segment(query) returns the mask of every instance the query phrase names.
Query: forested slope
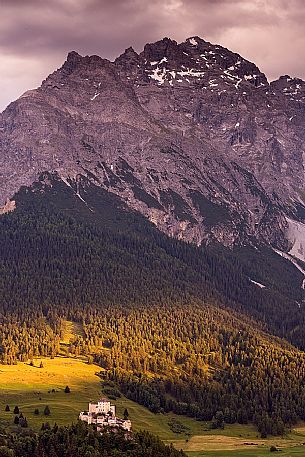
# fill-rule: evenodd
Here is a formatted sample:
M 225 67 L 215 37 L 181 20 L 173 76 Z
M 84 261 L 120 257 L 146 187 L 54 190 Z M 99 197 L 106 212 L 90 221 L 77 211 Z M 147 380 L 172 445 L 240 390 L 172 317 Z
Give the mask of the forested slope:
M 297 302 L 302 302 L 301 274 L 288 262 L 267 249 L 241 248 L 232 252 L 219 246 L 197 247 L 168 237 L 160 232 L 139 214 L 128 211 L 118 198 L 83 181 L 77 191 L 54 176 L 46 175 L 32 189 L 24 188 L 15 196 L 17 209 L 0 217 L 1 362 L 12 363 L 39 355 L 55 356 L 58 352 L 63 318 L 78 321 L 83 325 L 85 334 L 75 338 L 70 347 L 71 354 L 91 354 L 107 371 L 107 375 L 128 396 L 156 411 L 174 411 L 209 420 L 216 416 L 228 422 L 254 421 L 263 433 L 281 433 L 284 423 L 288 424 L 305 417 L 304 381 L 305 377 L 305 359 L 303 354 L 285 342 L 267 334 L 282 336 L 304 348 L 304 310 Z M 266 285 L 264 290 L 251 282 L 250 278 Z
M 32 189 L 23 188 L 15 197 L 17 204 L 16 210 L 0 217 L 1 272 L 0 287 L 2 308 L 11 310 L 33 308 L 37 310 L 41 308 L 54 310 L 57 305 L 62 313 L 74 315 L 75 309 L 86 305 L 127 304 L 157 304 L 177 301 L 183 303 L 190 299 L 207 300 L 211 303 L 240 310 L 255 317 L 273 332 L 303 347 L 303 334 L 299 335 L 298 327 L 304 323 L 305 313 L 300 305 L 304 292 L 301 288 L 303 276 L 294 266 L 267 248 L 256 249 L 247 247 L 230 250 L 218 245 L 197 247 L 168 237 L 159 231 L 138 213 L 129 211 L 117 197 L 83 181 L 82 194 L 86 199 L 85 204 L 74 190 L 54 176 L 46 176 Z M 263 290 L 249 280 L 257 280 L 266 286 Z
M 103 455 L 103 457 L 123 457 L 127 456 L 140 457 L 149 457 L 153 455 L 156 457 L 185 457 L 186 453 L 176 450 L 171 446 L 167 446 L 158 438 L 146 432 L 142 432 L 136 433 L 127 439 L 122 432 L 114 433 L 110 431 L 101 435 L 80 421 L 76 424 L 69 427 L 59 427 L 55 425 L 52 429 L 48 429 L 38 435 L 32 433 L 16 435 L 2 435 L 0 449 L 1 455 L 11 457 L 38 457 L 42 456 L 47 457 L 95 457 Z

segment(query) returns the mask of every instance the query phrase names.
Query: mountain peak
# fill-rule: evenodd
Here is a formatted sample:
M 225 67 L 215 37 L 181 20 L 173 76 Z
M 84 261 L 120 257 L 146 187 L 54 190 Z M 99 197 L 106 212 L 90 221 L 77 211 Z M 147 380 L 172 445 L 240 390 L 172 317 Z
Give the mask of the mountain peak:
M 130 46 L 113 62 L 94 55 L 82 57 L 77 51 L 70 51 L 62 67 L 47 78 L 39 89 L 25 95 L 3 113 L 0 119 L 0 136 L 2 176 L 0 176 L 1 199 L 5 201 L 22 185 L 29 184 L 43 171 L 54 170 L 61 176 L 74 178 L 83 173 L 112 192 L 123 196 L 130 207 L 143 213 L 167 233 L 198 243 L 209 238 L 231 245 L 248 235 L 282 246 L 285 219 L 274 198 L 275 191 L 283 199 L 297 199 L 295 188 L 304 188 L 303 171 L 304 135 L 298 125 L 303 125 L 305 94 L 305 84 L 286 76 L 281 79 L 283 86 L 270 91 L 265 75 L 253 64 L 238 54 L 219 45 L 210 43 L 197 36 L 191 36 L 181 43 L 166 37 L 154 43 L 148 43 L 140 54 Z M 18 176 L 11 180 L 15 172 L 15 159 L 18 155 Z M 219 214 L 210 224 L 208 212 Z M 239 228 L 246 219 L 246 235 Z
M 81 59 L 82 57 L 78 52 L 73 50 L 68 53 L 66 61 L 67 60 L 69 62 L 73 62 Z
M 78 53 L 79 52 L 74 51 L 70 51 L 67 56 L 66 63 L 74 65 L 78 64 L 82 62 L 86 63 L 86 65 L 89 61 L 90 63 L 95 62 L 110 62 L 106 59 L 104 59 L 96 54 L 83 56 Z
M 128 47 L 125 51 L 126 54 L 137 55 L 138 55 L 137 53 L 131 45 L 130 47 Z
M 155 61 L 160 60 L 164 57 L 170 57 L 176 53 L 178 49 L 178 45 L 176 41 L 166 37 L 154 43 L 149 43 L 145 45 L 142 55 L 148 60 L 151 60 Z
M 212 44 L 196 35 L 188 38 L 183 42 L 178 44 L 175 40 L 166 37 L 156 42 L 146 44 L 143 51 L 138 55 L 132 48 L 128 48 L 115 62 L 122 77 L 136 84 L 156 84 L 160 86 L 185 86 L 202 85 L 212 91 L 222 92 L 233 88 L 234 92 L 253 87 L 258 88 L 269 85 L 266 77 L 255 64 L 248 61 L 239 55 L 221 46 Z
M 118 63 L 126 61 L 133 61 L 138 59 L 139 57 L 138 53 L 137 53 L 131 46 L 126 49 L 125 50 L 120 56 L 115 59 L 115 63 Z
M 163 37 L 162 39 L 157 41 L 156 43 L 172 44 L 176 45 L 178 44 L 177 41 L 174 40 L 168 37 Z
M 206 43 L 206 41 L 205 40 L 198 36 L 194 36 L 187 38 L 184 43 L 188 43 L 192 45 L 192 46 L 196 46 L 200 43 Z
M 305 81 L 299 78 L 292 77 L 288 75 L 283 75 L 276 80 L 271 82 L 272 89 L 275 93 L 283 95 L 292 102 L 298 102 L 296 103 L 303 102 L 304 104 L 305 98 Z

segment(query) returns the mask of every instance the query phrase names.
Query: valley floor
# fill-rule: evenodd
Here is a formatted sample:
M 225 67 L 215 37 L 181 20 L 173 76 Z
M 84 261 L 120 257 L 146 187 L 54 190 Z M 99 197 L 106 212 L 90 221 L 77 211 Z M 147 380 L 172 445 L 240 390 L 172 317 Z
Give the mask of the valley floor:
M 29 426 L 35 430 L 39 430 L 43 422 L 49 422 L 52 426 L 55 422 L 59 425 L 66 425 L 76 421 L 80 411 L 86 409 L 89 401 L 98 399 L 102 394 L 100 378 L 96 374 L 101 368 L 93 364 L 89 366 L 84 359 L 76 358 L 57 357 L 53 359 L 34 359 L 34 366 L 24 363 L 11 366 L 0 365 L 0 425 L 9 430 L 14 430 L 14 417 L 13 410 L 16 404 L 27 419 Z M 256 429 L 250 425 L 234 425 L 226 426 L 225 430 L 210 431 L 207 423 L 198 421 L 184 416 L 153 414 L 143 407 L 123 397 L 115 401 L 119 417 L 127 407 L 129 413 L 129 417 L 135 430 L 145 429 L 155 434 L 168 443 L 172 442 L 176 448 L 185 450 L 192 457 L 249 457 L 269 455 L 272 444 L 282 450 L 281 457 L 305 456 L 305 425 L 301 424 L 284 437 L 271 437 L 266 440 L 261 440 Z M 47 404 L 51 411 L 50 416 L 46 416 L 42 413 Z M 68 394 L 63 391 L 68 384 L 72 392 Z M 34 415 L 34 409 L 39 409 L 40 415 Z M 10 406 L 10 412 L 5 412 L 6 404 Z M 43 367 L 39 368 L 42 360 Z

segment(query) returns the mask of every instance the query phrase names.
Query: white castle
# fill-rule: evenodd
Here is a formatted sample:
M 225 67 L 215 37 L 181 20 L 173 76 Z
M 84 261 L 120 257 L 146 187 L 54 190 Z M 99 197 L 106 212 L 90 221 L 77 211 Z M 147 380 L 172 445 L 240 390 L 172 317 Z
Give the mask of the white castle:
M 88 423 L 97 425 L 97 429 L 99 432 L 102 428 L 107 426 L 112 427 L 121 428 L 127 431 L 131 431 L 131 421 L 127 419 L 123 419 L 116 417 L 115 405 L 111 405 L 111 403 L 107 398 L 103 398 L 96 403 L 89 403 L 88 411 L 84 411 L 80 413 L 79 418 L 80 420 Z

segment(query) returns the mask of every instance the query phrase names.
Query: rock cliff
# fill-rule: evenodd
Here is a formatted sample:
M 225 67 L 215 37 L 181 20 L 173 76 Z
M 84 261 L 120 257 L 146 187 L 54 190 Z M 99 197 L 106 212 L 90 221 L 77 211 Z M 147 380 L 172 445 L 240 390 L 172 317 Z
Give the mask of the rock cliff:
M 113 62 L 94 56 L 81 57 L 77 52 L 70 52 L 62 67 L 49 76 L 38 89 L 26 92 L 0 115 L 0 199 L 3 206 L 23 184 L 29 186 L 45 171 L 54 172 L 86 203 L 86 187 L 92 183 L 120 196 L 132 210 L 139 211 L 161 230 L 173 236 L 199 244 L 216 240 L 225 245 L 265 243 L 282 250 L 294 249 L 294 256 L 300 243 L 294 233 L 304 233 L 305 207 L 304 153 L 305 149 L 305 81 L 286 76 L 270 83 L 257 66 L 235 53 L 197 37 L 192 37 L 180 44 L 168 38 L 146 46 L 140 54 L 129 48 Z

